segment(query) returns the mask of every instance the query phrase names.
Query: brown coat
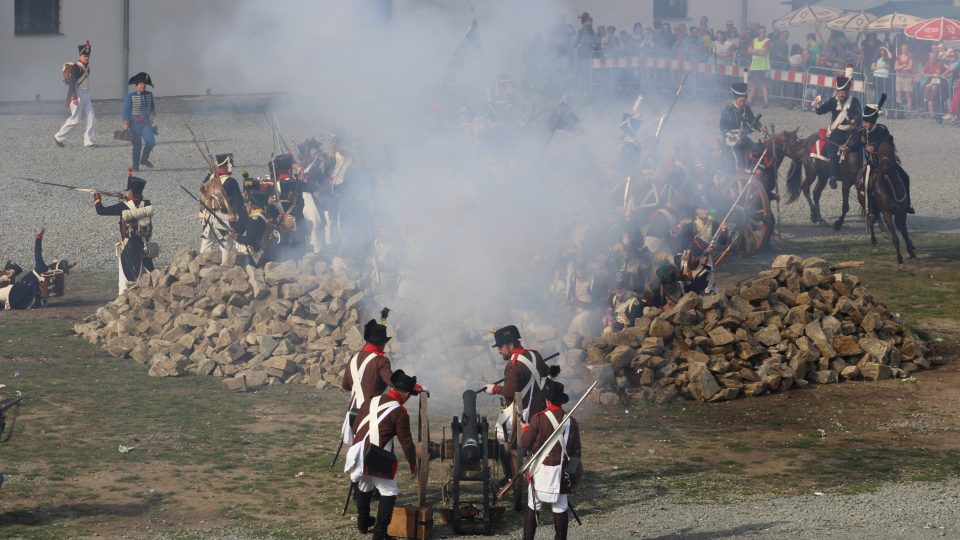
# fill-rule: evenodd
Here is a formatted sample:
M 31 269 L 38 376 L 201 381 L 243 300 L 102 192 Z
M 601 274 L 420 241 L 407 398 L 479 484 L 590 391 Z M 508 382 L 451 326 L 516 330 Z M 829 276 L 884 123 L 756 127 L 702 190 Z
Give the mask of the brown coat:
M 532 375 L 530 370 L 518 360 L 508 360 L 504 368 L 504 382 L 498 393 L 502 395 L 506 405 L 513 404 L 515 393 L 522 390 L 530 380 Z M 530 409 L 531 416 L 545 408 L 545 403 L 539 387 L 534 385 L 531 392 L 524 398 L 521 409 L 525 409 L 532 398 L 533 403 Z M 525 356 L 533 355 L 535 359 L 535 365 L 541 377 L 545 378 L 549 372 L 548 367 L 537 350 L 526 350 Z
M 366 403 L 372 398 L 383 393 L 390 385 L 390 380 L 392 372 L 390 360 L 383 355 L 379 355 L 369 363 L 363 373 L 361 378 L 359 391 L 362 392 Z M 344 373 L 342 384 L 344 390 L 352 391 L 354 383 L 350 364 L 353 360 L 353 355 L 347 364 L 347 368 Z M 363 364 L 363 359 L 370 353 L 361 351 L 357 358 L 358 367 Z
M 555 413 L 546 409 L 533 416 L 522 436 L 520 444 L 529 454 L 541 448 L 554 430 L 553 425 L 545 415 L 552 413 L 559 423 L 565 415 L 562 409 Z M 569 419 L 570 429 L 566 446 L 567 456 L 572 457 L 581 457 L 581 442 L 578 421 L 574 418 Z M 555 445 L 543 462 L 544 465 L 554 466 L 560 465 L 562 452 L 559 445 Z M 561 493 L 566 493 L 565 489 L 561 489 Z
M 389 413 L 379 424 L 380 448 L 385 447 L 392 438 L 396 437 L 402 449 L 407 462 L 412 466 L 416 464 L 416 450 L 410 429 L 410 419 L 406 410 L 402 405 Z M 362 428 L 357 429 L 370 412 L 370 400 L 368 400 L 360 410 L 353 427 L 355 433 L 354 444 L 362 440 L 367 436 L 369 424 L 364 424 Z M 393 390 L 383 396 L 380 400 L 381 404 L 391 401 L 397 401 L 397 396 Z M 364 453 L 371 443 L 368 438 L 364 445 Z

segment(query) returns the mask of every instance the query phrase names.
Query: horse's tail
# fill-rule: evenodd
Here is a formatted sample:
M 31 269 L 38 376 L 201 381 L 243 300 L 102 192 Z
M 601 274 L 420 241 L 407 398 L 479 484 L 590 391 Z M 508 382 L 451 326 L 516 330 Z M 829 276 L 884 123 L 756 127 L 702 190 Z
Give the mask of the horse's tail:
M 801 192 L 803 177 L 803 164 L 802 160 L 793 159 L 787 175 L 786 181 L 788 192 L 788 197 L 787 204 L 794 202 L 799 196 Z

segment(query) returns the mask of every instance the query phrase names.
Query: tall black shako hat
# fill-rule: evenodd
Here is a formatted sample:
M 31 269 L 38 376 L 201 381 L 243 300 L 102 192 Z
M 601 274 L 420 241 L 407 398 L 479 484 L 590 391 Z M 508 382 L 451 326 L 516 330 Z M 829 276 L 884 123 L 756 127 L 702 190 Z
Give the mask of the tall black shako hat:
M 564 385 L 558 381 L 547 377 L 542 390 L 544 399 L 555 405 L 562 405 L 569 402 L 569 397 L 564 391 Z
M 738 97 L 748 96 L 748 87 L 747 83 L 743 82 L 737 82 L 730 85 L 730 90 L 733 96 Z
M 140 72 L 128 79 L 128 85 L 135 85 L 140 83 L 144 83 L 152 87 L 152 80 L 148 73 L 144 72 Z
M 515 325 L 509 325 L 494 331 L 494 335 L 495 343 L 492 348 L 498 348 L 521 339 L 519 331 Z
M 862 121 L 867 122 L 873 122 L 875 123 L 879 116 L 880 109 L 878 104 L 866 104 L 863 108 Z
M 849 90 L 850 83 L 852 82 L 852 78 L 845 76 L 837 76 L 835 80 L 835 86 L 836 90 Z
M 215 156 L 215 163 L 217 167 L 223 168 L 232 169 L 233 163 L 233 153 L 225 153 L 223 154 L 219 154 Z
M 128 176 L 127 185 L 127 189 L 138 195 L 142 195 L 146 182 L 144 179 L 134 176 Z
M 91 52 L 91 45 L 89 40 L 85 40 L 87 41 L 83 44 L 78 45 L 78 51 L 80 56 L 90 56 Z
M 378 346 L 383 346 L 393 338 L 387 336 L 387 327 L 384 325 L 379 323 L 374 319 L 372 319 L 365 324 L 363 337 L 366 342 Z
M 417 376 L 409 376 L 401 369 L 397 369 L 391 376 L 391 384 L 396 390 L 410 393 L 412 395 L 418 395 L 419 391 L 416 389 L 417 383 Z

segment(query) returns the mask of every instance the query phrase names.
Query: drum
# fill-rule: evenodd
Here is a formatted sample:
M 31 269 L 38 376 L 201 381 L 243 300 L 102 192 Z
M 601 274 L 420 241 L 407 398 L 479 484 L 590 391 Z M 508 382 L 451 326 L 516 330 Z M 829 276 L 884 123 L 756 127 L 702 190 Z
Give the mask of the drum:
M 62 297 L 65 293 L 65 273 L 61 270 L 52 270 L 50 271 L 41 273 L 40 288 L 40 292 L 41 298 L 45 299 L 53 297 Z

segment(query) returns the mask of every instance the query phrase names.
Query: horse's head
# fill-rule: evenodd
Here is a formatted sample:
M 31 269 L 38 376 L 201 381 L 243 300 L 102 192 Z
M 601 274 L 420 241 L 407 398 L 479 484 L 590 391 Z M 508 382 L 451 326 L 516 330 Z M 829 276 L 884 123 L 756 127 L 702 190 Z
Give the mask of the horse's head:
M 797 135 L 799 127 L 793 130 L 787 130 L 777 133 L 773 140 L 779 154 L 795 160 L 803 159 L 809 151 L 805 146 L 803 142 Z
M 882 172 L 887 173 L 891 173 L 896 162 L 895 152 L 893 146 L 886 142 L 885 142 L 878 145 L 876 151 L 877 162 Z

